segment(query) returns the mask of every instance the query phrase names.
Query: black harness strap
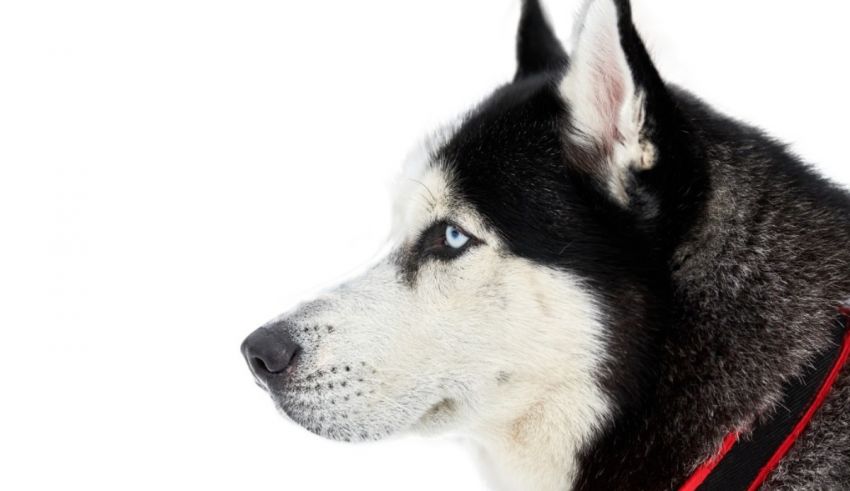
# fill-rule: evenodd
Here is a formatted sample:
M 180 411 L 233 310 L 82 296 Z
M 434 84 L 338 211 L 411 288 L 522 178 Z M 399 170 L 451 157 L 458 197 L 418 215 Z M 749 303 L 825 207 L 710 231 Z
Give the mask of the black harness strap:
M 716 491 L 757 490 L 793 444 L 824 400 L 850 353 L 850 317 L 846 317 L 849 313 L 845 308 L 832 333 L 834 341 L 829 349 L 817 356 L 812 365 L 806 368 L 801 378 L 788 381 L 784 388 L 784 396 L 774 414 L 747 435 L 737 439 L 734 434 L 726 438 L 736 439 L 733 444 L 712 461 L 704 465 L 679 490 Z

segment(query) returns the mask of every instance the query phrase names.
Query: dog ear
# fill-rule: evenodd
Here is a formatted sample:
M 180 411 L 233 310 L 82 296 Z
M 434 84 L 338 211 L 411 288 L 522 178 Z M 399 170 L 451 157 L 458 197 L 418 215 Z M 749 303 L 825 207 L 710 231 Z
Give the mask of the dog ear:
M 524 0 L 517 35 L 517 68 L 515 80 L 519 80 L 534 74 L 565 67 L 568 63 L 568 57 L 561 43 L 555 35 L 538 0 Z
M 569 109 L 568 142 L 580 155 L 579 164 L 602 182 L 620 203 L 628 203 L 627 186 L 633 172 L 651 169 L 657 162 L 657 148 L 653 140 L 653 122 L 658 115 L 659 106 L 666 96 L 666 90 L 632 22 L 630 6 L 627 0 L 589 0 L 584 5 L 573 33 L 574 48 L 569 69 L 560 83 L 559 90 Z

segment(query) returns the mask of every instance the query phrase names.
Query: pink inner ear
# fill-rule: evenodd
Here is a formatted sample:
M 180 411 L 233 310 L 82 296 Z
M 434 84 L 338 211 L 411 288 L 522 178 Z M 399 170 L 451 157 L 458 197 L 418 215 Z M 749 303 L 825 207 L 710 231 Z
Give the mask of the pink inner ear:
M 577 35 L 576 46 L 570 67 L 563 85 L 564 95 L 574 107 L 575 123 L 583 138 L 591 138 L 594 145 L 607 155 L 613 155 L 617 145 L 631 137 L 631 128 L 622 126 L 631 122 L 621 119 L 633 96 L 630 70 L 621 43 L 615 3 L 606 0 L 591 2 Z
M 625 75 L 617 60 L 618 53 L 614 52 L 615 47 L 606 42 L 601 45 L 594 61 L 593 72 L 593 89 L 598 115 L 602 124 L 600 129 L 604 133 L 600 134 L 604 150 L 608 153 L 612 152 L 614 144 L 623 138 L 618 126 L 620 112 L 626 98 Z

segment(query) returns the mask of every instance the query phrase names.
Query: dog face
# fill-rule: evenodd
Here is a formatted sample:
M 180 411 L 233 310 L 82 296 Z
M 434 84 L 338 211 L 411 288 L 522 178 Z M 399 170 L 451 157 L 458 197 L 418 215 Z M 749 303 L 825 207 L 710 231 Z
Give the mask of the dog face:
M 266 325 L 247 338 L 242 348 L 256 378 L 289 417 L 317 434 L 340 440 L 372 440 L 402 431 L 462 430 L 486 439 L 537 437 L 549 416 L 580 445 L 610 412 L 610 398 L 629 389 L 611 384 L 611 372 L 626 368 L 640 344 L 629 331 L 637 331 L 648 308 L 645 271 L 650 270 L 651 248 L 636 237 L 633 202 L 640 203 L 640 214 L 653 214 L 657 208 L 651 192 L 631 191 L 631 172 L 653 168 L 656 147 L 647 132 L 649 86 L 634 75 L 627 54 L 621 1 L 596 0 L 584 8 L 572 63 L 553 35 L 536 2 L 526 2 L 520 26 L 517 79 L 498 90 L 443 138 L 434 140 L 402 180 L 395 209 L 395 228 L 389 254 L 364 274 Z M 542 408 L 556 398 L 558 411 L 548 416 Z M 611 318 L 623 319 L 625 326 L 614 333 Z
M 591 373 L 597 368 L 599 347 L 598 308 L 579 277 L 515 256 L 481 216 L 458 192 L 446 169 L 429 161 L 401 187 L 397 209 L 395 243 L 390 253 L 367 272 L 260 329 L 281 332 L 281 336 L 260 338 L 268 346 L 282 340 L 273 350 L 286 356 L 286 344 L 298 345 L 291 361 L 276 363 L 285 370 L 273 374 L 275 360 L 252 362 L 257 378 L 287 415 L 317 434 L 342 440 L 370 440 L 408 429 L 430 430 L 475 425 L 480 417 L 499 417 L 494 412 L 510 410 L 503 401 L 528 400 L 530 396 L 517 397 L 511 392 L 534 392 L 546 389 L 535 382 L 552 373 Z M 574 385 L 581 397 L 600 398 L 581 377 L 567 377 L 562 383 Z

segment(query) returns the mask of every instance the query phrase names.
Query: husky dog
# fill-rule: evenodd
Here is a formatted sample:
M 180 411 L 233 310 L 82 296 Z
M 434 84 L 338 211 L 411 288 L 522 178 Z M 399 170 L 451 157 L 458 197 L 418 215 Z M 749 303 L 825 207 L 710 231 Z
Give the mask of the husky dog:
M 408 170 L 399 193 L 391 252 L 363 275 L 272 321 L 247 337 L 242 349 L 256 379 L 283 412 L 315 434 L 343 441 L 377 440 L 401 432 L 454 432 L 467 436 L 479 450 L 494 488 L 515 490 L 622 489 L 675 490 L 702 463 L 716 454 L 730 428 L 745 432 L 781 404 L 784 383 L 797 377 L 832 342 L 838 304 L 850 298 L 850 195 L 818 175 L 763 132 L 715 112 L 691 94 L 663 81 L 635 29 L 627 0 L 589 0 L 581 10 L 569 55 L 555 36 L 536 0 L 525 1 L 518 34 L 518 67 L 514 80 L 497 90 L 458 124 L 430 141 L 426 152 Z M 850 374 L 845 370 L 811 423 L 766 482 L 765 489 L 847 489 L 850 484 Z

